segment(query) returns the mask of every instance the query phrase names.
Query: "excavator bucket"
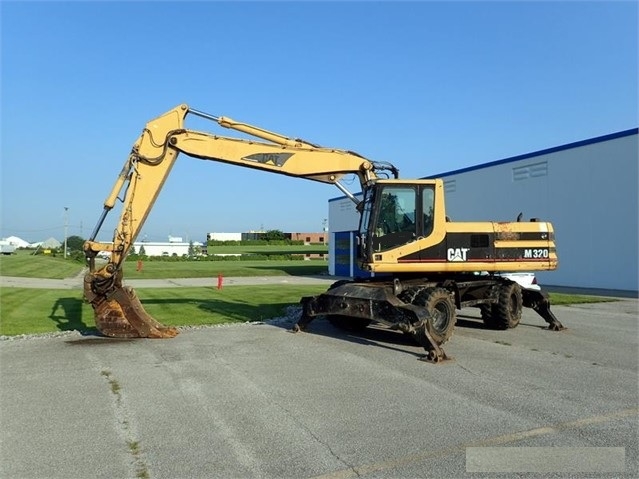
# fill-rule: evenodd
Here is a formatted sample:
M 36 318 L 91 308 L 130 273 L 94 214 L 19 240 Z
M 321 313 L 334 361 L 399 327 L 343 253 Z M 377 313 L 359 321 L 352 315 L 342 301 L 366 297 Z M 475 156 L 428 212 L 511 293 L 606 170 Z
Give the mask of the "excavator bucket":
M 95 324 L 100 333 L 106 336 L 116 338 L 173 338 L 180 332 L 175 328 L 164 326 L 149 315 L 144 309 L 139 299 L 132 288 L 123 286 L 117 280 L 115 285 L 110 288 L 108 294 L 101 294 L 95 291 L 93 275 L 89 274 L 85 277 L 84 288 L 85 297 L 92 305 L 95 315 Z

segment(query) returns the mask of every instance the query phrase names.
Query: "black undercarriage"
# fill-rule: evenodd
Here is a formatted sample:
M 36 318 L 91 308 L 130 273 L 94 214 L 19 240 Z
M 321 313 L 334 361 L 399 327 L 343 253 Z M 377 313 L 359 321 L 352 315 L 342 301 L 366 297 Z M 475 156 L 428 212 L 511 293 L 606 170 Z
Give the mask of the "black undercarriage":
M 522 306 L 534 309 L 549 325 L 549 329 L 557 331 L 565 329 L 550 310 L 550 302 L 546 292 L 521 288 L 517 284 L 500 276 L 468 274 L 451 275 L 434 275 L 427 278 L 408 275 L 402 276 L 392 276 L 337 281 L 326 292 L 316 296 L 301 298 L 302 315 L 294 329 L 298 331 L 307 329 L 309 323 L 317 316 L 325 316 L 356 324 L 378 323 L 413 336 L 426 352 L 425 360 L 435 362 L 447 358 L 440 346 L 451 336 L 456 318 L 455 310 L 473 306 L 480 307 L 484 321 L 491 321 L 500 329 L 517 326 Z

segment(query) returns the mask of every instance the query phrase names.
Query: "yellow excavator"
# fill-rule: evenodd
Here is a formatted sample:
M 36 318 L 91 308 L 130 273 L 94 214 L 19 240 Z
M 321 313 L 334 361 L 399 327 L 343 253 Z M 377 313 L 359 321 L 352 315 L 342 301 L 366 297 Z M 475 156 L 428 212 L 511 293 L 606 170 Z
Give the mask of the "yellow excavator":
M 529 221 L 501 222 L 453 222 L 446 216 L 443 180 L 400 180 L 398 169 L 390 163 L 372 161 L 352 151 L 322 147 L 304 140 L 291 138 L 222 116 L 218 117 L 182 104 L 147 123 L 132 149 L 104 205 L 103 211 L 84 249 L 89 270 L 84 279 L 84 295 L 94 309 L 96 326 L 103 335 L 111 337 L 172 338 L 179 330 L 161 324 L 147 313 L 132 288 L 123 285 L 122 270 L 124 262 L 180 153 L 199 159 L 216 161 L 335 185 L 338 189 L 355 203 L 360 216 L 357 244 L 359 265 L 370 277 L 338 281 L 318 296 L 301 298 L 302 315 L 293 330 L 304 331 L 316 316 L 326 316 L 333 325 L 348 329 L 363 328 L 374 322 L 411 335 L 426 351 L 424 360 L 436 362 L 447 357 L 441 347 L 452 335 L 456 320 L 456 310 L 470 306 L 479 307 L 484 324 L 497 329 L 513 328 L 519 323 L 523 307 L 533 308 L 548 324 L 551 330 L 565 329 L 551 311 L 546 292 L 527 289 L 501 275 L 506 272 L 554 270 L 558 265 L 552 224 L 534 218 Z M 228 137 L 184 128 L 187 115 L 195 115 L 246 135 L 249 139 Z M 111 243 L 96 242 L 96 238 L 108 212 L 113 209 L 122 192 L 122 211 Z M 340 181 L 347 175 L 358 176 L 361 199 L 344 187 Z M 110 253 L 108 263 L 96 269 L 95 257 L 102 252 Z

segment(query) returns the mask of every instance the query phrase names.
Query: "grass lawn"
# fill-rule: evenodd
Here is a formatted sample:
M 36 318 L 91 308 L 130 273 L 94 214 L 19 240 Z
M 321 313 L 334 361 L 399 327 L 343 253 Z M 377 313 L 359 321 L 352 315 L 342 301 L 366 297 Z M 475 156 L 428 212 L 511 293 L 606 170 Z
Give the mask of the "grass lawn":
M 567 306 L 576 304 L 580 304 L 595 303 L 617 301 L 616 298 L 594 296 L 584 295 L 579 295 L 559 293 L 549 293 L 550 296 L 551 306 L 556 305 L 565 305 Z
M 127 261 L 124 265 L 124 277 L 128 279 L 150 279 L 216 277 L 219 273 L 226 277 L 239 276 L 243 277 L 250 276 L 302 276 L 328 274 L 328 262 L 323 260 L 308 260 L 290 261 L 286 260 L 274 261 L 267 260 L 245 261 L 230 260 L 228 261 L 144 261 L 141 272 L 137 272 L 137 263 L 133 261 Z
M 167 326 L 209 325 L 270 319 L 279 316 L 287 305 L 298 304 L 301 297 L 318 294 L 326 290 L 326 285 L 269 285 L 265 286 L 233 286 L 218 290 L 212 287 L 192 288 L 179 288 L 137 289 L 136 291 L 148 313 Z M 96 333 L 92 307 L 82 300 L 82 290 L 54 290 L 11 288 L 1 288 L 0 293 L 0 335 L 36 334 L 60 331 L 75 330 L 85 333 Z M 553 305 L 607 301 L 611 299 L 588 296 L 578 296 L 552 293 L 550 298 Z
M 218 290 L 214 288 L 181 288 L 135 289 L 148 313 L 166 326 L 208 325 L 269 319 L 279 316 L 287 305 L 298 304 L 301 297 L 321 293 L 327 288 L 322 285 L 279 285 L 275 286 L 234 286 Z M 72 330 L 96 334 L 93 311 L 90 305 L 83 300 L 81 290 L 53 290 L 10 288 L 1 288 L 0 293 L 0 335 L 33 334 Z
M 300 260 L 296 261 L 282 260 L 270 260 L 240 261 L 236 260 L 220 261 L 144 261 L 142 271 L 137 272 L 137 262 L 132 260 L 124 263 L 124 273 L 126 278 L 145 279 L 152 279 L 202 277 L 217 277 L 218 273 L 226 277 L 235 276 L 294 276 L 328 274 L 328 262 L 324 260 Z M 80 273 L 85 264 L 67 258 L 38 255 L 32 255 L 27 251 L 21 251 L 17 254 L 8 256 L 0 255 L 0 275 L 6 276 L 33 277 L 53 279 L 62 279 L 75 276 Z
M 18 251 L 17 254 L 9 255 L 0 255 L 0 275 L 5 276 L 34 277 L 53 279 L 62 279 L 75 276 L 81 272 L 83 264 L 68 258 L 59 257 L 55 257 L 48 255 L 32 255 L 30 251 Z

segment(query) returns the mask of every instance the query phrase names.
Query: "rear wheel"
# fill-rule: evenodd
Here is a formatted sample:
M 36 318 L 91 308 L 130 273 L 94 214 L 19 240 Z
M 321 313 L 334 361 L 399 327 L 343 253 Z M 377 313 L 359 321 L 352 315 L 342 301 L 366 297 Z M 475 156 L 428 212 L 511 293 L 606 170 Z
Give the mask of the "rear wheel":
M 491 304 L 481 304 L 479 307 L 481 315 L 481 317 L 483 321 L 486 325 L 489 325 L 492 319 L 492 314 L 493 305 Z
M 412 304 L 424 307 L 431 317 L 428 331 L 435 342 L 439 345 L 443 344 L 450 339 L 453 333 L 456 321 L 456 309 L 449 292 L 443 288 L 430 288 L 419 292 Z
M 498 302 L 489 309 L 490 314 L 484 314 L 484 306 L 488 309 L 488 305 L 482 306 L 482 318 L 487 326 L 496 329 L 502 330 L 515 328 L 520 323 L 523 306 L 522 291 L 520 285 L 514 282 L 508 282 L 502 284 L 499 289 Z

